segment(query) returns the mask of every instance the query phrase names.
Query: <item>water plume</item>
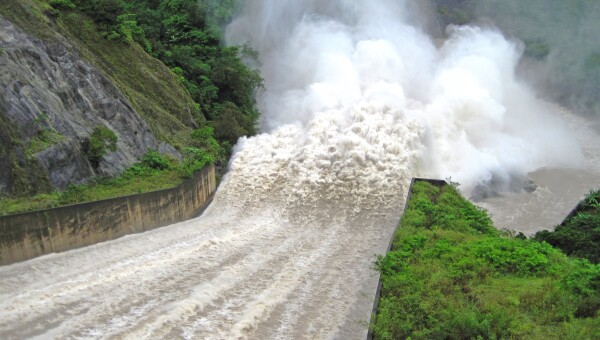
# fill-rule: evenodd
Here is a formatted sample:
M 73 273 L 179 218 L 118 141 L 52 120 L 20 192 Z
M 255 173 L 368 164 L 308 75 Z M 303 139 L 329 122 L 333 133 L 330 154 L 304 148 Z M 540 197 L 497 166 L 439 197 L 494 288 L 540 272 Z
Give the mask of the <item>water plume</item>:
M 249 43 L 259 51 L 266 90 L 259 95 L 259 105 L 263 113 L 262 130 L 267 133 L 292 131 L 303 138 L 296 140 L 295 151 L 311 148 L 311 128 L 318 124 L 325 124 L 321 130 L 342 132 L 330 138 L 330 142 L 347 138 L 352 125 L 366 129 L 373 119 L 381 119 L 387 127 L 410 129 L 412 150 L 405 150 L 410 174 L 454 179 L 469 191 L 478 185 L 492 182 L 509 183 L 512 178 L 520 178 L 537 168 L 556 166 L 576 167 L 582 164 L 582 156 L 576 141 L 564 128 L 556 113 L 537 98 L 533 91 L 516 79 L 515 72 L 524 48 L 521 43 L 509 39 L 493 28 L 468 27 L 448 27 L 448 40 L 435 41 L 413 22 L 415 13 L 401 1 L 330 1 L 326 3 L 308 1 L 247 1 L 244 13 L 228 27 L 227 38 L 232 43 Z M 390 160 L 369 149 L 367 154 L 373 162 L 382 164 Z M 353 118 L 357 110 L 378 112 L 358 122 Z M 255 142 L 247 140 L 237 150 L 242 153 Z M 364 154 L 367 150 L 358 146 L 344 151 Z M 383 149 L 381 138 L 373 138 L 381 144 L 369 147 Z M 393 112 L 391 120 L 385 121 L 388 112 Z

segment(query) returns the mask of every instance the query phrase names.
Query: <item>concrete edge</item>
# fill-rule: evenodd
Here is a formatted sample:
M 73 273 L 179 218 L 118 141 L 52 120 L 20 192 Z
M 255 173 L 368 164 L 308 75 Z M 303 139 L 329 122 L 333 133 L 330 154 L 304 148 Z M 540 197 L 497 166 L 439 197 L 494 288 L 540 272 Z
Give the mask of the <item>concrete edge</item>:
M 379 278 L 372 310 L 371 316 L 369 322 L 369 327 L 366 339 L 369 340 L 374 340 L 374 335 L 372 331 L 372 326 L 373 322 L 378 310 L 378 303 L 381 296 L 382 286 L 381 275 L 379 275 Z M 448 184 L 445 180 L 422 178 L 412 178 L 408 190 L 405 203 L 404 211 L 408 208 L 408 204 L 410 200 L 412 192 L 413 186 L 416 182 L 421 182 L 423 181 L 440 187 Z M 391 250 L 393 243 L 394 238 L 399 226 L 402 216 L 396 225 L 393 232 L 386 251 L 386 254 Z

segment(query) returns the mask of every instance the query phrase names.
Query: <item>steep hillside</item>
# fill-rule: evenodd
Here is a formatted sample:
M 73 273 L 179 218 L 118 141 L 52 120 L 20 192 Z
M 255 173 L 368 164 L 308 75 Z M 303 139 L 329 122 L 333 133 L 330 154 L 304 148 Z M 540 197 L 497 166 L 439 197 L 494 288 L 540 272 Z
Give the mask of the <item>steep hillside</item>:
M 31 0 L 5 0 L 0 6 L 0 194 L 20 195 L 46 191 L 52 188 L 63 188 L 72 183 L 80 183 L 94 176 L 115 175 L 133 164 L 149 149 L 157 149 L 162 152 L 180 156 L 176 148 L 187 144 L 192 129 L 204 121 L 188 92 L 169 69 L 134 43 L 107 40 L 100 35 L 96 26 L 90 19 L 76 12 L 60 13 L 43 2 Z M 90 157 L 90 134 L 99 127 L 106 127 L 117 136 L 116 150 L 108 152 L 95 162 Z

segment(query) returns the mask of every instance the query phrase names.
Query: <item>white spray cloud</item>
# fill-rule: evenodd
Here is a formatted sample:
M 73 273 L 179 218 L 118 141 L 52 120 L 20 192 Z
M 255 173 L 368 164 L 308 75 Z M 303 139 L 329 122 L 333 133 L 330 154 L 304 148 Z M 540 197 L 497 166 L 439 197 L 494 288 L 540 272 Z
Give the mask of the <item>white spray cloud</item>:
M 279 144 L 274 139 L 289 132 L 298 138 L 289 141 L 294 152 L 283 158 L 285 164 L 295 164 L 301 156 L 306 178 L 330 178 L 331 184 L 340 181 L 340 171 L 318 172 L 324 167 L 311 167 L 306 159 L 313 159 L 314 164 L 328 162 L 332 167 L 340 158 L 367 159 L 353 163 L 339 163 L 344 172 L 350 167 L 370 178 L 368 184 L 389 176 L 368 173 L 380 169 L 405 169 L 403 176 L 423 175 L 457 180 L 468 190 L 491 179 L 508 181 L 512 176 L 521 176 L 540 167 L 579 166 L 583 160 L 579 147 L 549 106 L 536 99 L 535 94 L 516 79 L 515 69 L 523 48 L 517 42 L 508 40 L 497 30 L 472 27 L 451 27 L 448 41 L 435 42 L 417 27 L 406 24 L 415 21 L 400 1 L 385 0 L 360 2 L 345 0 L 322 2 L 315 0 L 295 1 L 247 1 L 244 13 L 228 27 L 227 36 L 229 43 L 249 43 L 259 51 L 266 90 L 258 98 L 263 117 L 262 130 L 270 135 L 244 141 L 237 149 L 241 154 L 232 163 L 233 170 L 240 166 L 239 160 L 252 153 L 249 149 L 260 143 Z M 314 132 L 330 134 L 328 138 L 314 142 Z M 353 138 L 361 139 L 350 148 L 338 147 Z M 336 152 L 316 151 L 329 142 Z M 281 155 L 282 149 L 272 151 Z

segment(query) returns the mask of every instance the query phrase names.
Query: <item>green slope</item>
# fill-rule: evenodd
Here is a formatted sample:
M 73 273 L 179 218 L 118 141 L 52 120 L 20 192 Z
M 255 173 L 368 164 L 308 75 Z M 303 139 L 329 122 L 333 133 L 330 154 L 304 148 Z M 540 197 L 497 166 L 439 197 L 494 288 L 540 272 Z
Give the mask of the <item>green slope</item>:
M 600 267 L 585 260 L 571 259 L 548 244 L 507 235 L 494 229 L 486 212 L 478 209 L 462 197 L 453 186 L 437 187 L 425 182 L 418 182 L 413 186 L 412 195 L 394 238 L 392 250 L 377 263 L 382 275 L 383 288 L 378 311 L 373 326 L 375 337 L 382 339 L 492 339 L 507 338 L 530 339 L 591 339 L 600 337 Z
M 59 41 L 67 42 L 84 59 L 96 67 L 115 84 L 150 126 L 156 137 L 177 146 L 186 145 L 192 128 L 198 125 L 194 121 L 201 117 L 189 93 L 179 82 L 174 74 L 162 63 L 146 53 L 140 46 L 135 43 L 108 40 L 101 35 L 99 30 L 92 20 L 77 12 L 58 12 L 43 1 L 31 0 L 3 0 L 0 4 L 0 14 L 27 32 L 42 40 Z

